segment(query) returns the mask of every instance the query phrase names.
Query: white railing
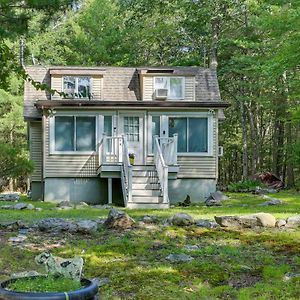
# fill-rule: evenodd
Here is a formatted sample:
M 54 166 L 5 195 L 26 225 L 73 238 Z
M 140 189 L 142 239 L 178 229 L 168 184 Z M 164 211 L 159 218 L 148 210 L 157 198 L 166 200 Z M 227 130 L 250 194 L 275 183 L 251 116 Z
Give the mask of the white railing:
M 162 154 L 165 162 L 167 166 L 173 165 L 177 165 L 177 153 L 178 139 L 178 135 L 174 133 L 173 137 L 157 137 L 158 139 Z
M 123 142 L 122 137 L 109 137 L 104 134 L 102 140 L 99 144 L 99 153 L 98 151 L 99 159 L 99 164 L 111 164 L 122 163 L 122 146 Z
M 132 202 L 132 166 L 130 163 L 128 147 L 127 140 L 125 136 L 122 136 L 122 159 L 123 163 L 121 168 L 122 178 L 121 178 L 123 194 L 125 203 Z
M 168 167 L 165 162 L 164 159 L 159 143 L 158 137 L 156 135 L 154 138 L 154 164 L 155 162 L 156 169 L 160 183 L 163 197 L 163 203 L 167 203 L 169 202 L 168 193 Z

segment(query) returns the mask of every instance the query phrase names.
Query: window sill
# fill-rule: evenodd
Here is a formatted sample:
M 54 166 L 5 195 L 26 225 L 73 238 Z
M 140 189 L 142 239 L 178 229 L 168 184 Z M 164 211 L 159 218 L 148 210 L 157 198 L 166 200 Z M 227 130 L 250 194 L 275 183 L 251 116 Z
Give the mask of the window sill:
M 75 155 L 75 156 L 81 155 L 92 156 L 90 155 L 95 155 L 99 154 L 95 151 L 54 151 L 49 153 L 50 157 L 52 155 Z

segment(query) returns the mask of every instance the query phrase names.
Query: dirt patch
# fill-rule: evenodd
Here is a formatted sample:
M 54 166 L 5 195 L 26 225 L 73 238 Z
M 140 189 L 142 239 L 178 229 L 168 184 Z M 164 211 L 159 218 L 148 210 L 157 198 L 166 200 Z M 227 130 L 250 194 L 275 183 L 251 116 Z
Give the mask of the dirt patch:
M 261 276 L 260 276 L 256 274 L 240 274 L 240 275 L 234 278 L 231 278 L 227 284 L 237 289 L 239 289 L 253 286 L 261 280 Z

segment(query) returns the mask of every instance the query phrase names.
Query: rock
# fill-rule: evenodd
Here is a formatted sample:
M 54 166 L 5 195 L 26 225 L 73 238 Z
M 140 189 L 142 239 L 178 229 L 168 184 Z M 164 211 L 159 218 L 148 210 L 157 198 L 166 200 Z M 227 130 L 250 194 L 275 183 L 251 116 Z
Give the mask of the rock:
M 180 206 L 187 207 L 191 205 L 191 199 L 189 195 L 188 194 L 183 202 L 179 202 L 178 205 Z
M 198 221 L 197 220 L 196 226 L 204 228 L 215 228 L 219 227 L 218 223 L 214 222 L 216 221 L 205 220 L 207 219 L 203 219 Z
M 12 205 L 2 205 L 4 206 L 0 206 L 0 209 L 6 209 L 4 210 L 13 209 L 14 206 Z
M 258 226 L 257 218 L 256 217 L 252 215 L 247 215 L 249 216 L 215 216 L 215 219 L 218 224 L 223 227 L 238 227 L 249 228 Z
M 15 243 L 19 243 L 23 242 L 28 238 L 24 235 L 19 235 L 16 237 L 11 237 L 7 240 L 10 242 Z
M 38 211 L 42 211 L 42 208 L 38 207 L 36 207 L 35 210 Z
M 286 220 L 282 219 L 281 219 L 277 220 L 277 221 L 275 225 L 276 227 L 280 228 L 285 226 L 286 224 Z
M 132 228 L 135 223 L 135 221 L 126 213 L 122 211 L 120 211 L 114 208 L 112 208 L 109 213 L 108 216 L 108 217 L 104 223 L 105 227 L 109 228 L 110 229 L 120 229 L 122 230 Z
M 48 218 L 40 220 L 37 224 L 38 226 L 38 230 L 47 232 L 54 231 L 61 231 L 76 232 L 77 230 L 77 225 L 72 222 L 65 220 L 61 218 Z
M 70 278 L 77 281 L 80 281 L 82 273 L 84 262 L 82 258 L 77 256 L 77 257 L 72 258 L 68 259 L 65 259 L 58 257 L 53 256 L 52 254 L 47 252 L 44 252 L 39 255 L 35 257 L 35 260 L 38 265 L 45 265 L 46 269 L 46 272 L 49 274 L 56 275 L 60 275 L 66 278 Z
M 186 245 L 185 244 L 184 249 L 191 251 L 195 251 L 200 249 L 201 248 L 197 245 Z
M 71 210 L 74 208 L 71 206 L 61 206 L 56 208 L 58 210 Z
M 189 215 L 185 213 L 178 213 L 171 217 L 170 222 L 172 225 L 179 226 L 188 226 L 194 224 L 194 222 L 193 218 Z
M 27 208 L 27 204 L 23 203 L 18 203 L 14 205 L 13 208 L 13 209 L 18 210 L 22 210 Z
M 3 193 L 1 194 L 0 195 L 0 201 L 19 201 L 20 199 L 20 194 L 18 193 Z
M 223 201 L 229 200 L 229 197 L 225 195 L 225 194 L 220 191 L 215 191 L 217 192 L 211 193 L 210 197 L 213 199 Z
M 83 233 L 93 233 L 97 231 L 98 227 L 98 223 L 94 221 L 88 220 L 83 220 L 76 223 L 77 227 L 77 231 Z
M 267 206 L 280 205 L 284 204 L 283 201 L 282 201 L 278 199 L 273 198 L 269 198 L 269 200 L 264 202 L 265 203 L 258 204 L 258 206 Z
M 18 230 L 22 228 L 27 228 L 27 226 L 21 221 L 0 221 L 0 229 L 13 230 Z
M 207 198 L 205 202 L 206 206 L 212 207 L 213 206 L 222 206 L 222 202 L 221 200 L 217 200 L 212 198 Z
M 34 205 L 30 204 L 28 204 L 27 207 L 27 209 L 32 210 L 36 209 L 35 208 Z
M 300 227 L 300 215 L 295 215 L 297 216 L 288 217 L 286 220 L 286 227 L 288 227 L 295 228 Z
M 76 204 L 76 209 L 88 208 L 90 206 L 85 202 L 78 202 L 80 203 Z
M 70 201 L 62 201 L 58 203 L 57 206 L 58 207 L 73 207 L 73 206 Z
M 298 274 L 289 272 L 285 274 L 284 273 L 283 281 L 288 281 L 294 278 L 300 278 L 300 274 Z
M 11 278 L 19 278 L 26 277 L 35 276 L 39 276 L 43 274 L 41 274 L 36 271 L 30 270 L 32 271 L 27 271 L 15 273 L 14 272 L 11 276 Z
M 110 279 L 107 277 L 103 277 L 105 278 L 93 278 L 92 281 L 99 287 L 101 287 L 110 283 Z
M 261 212 L 263 213 L 258 213 L 253 216 L 256 216 L 258 222 L 258 226 L 265 227 L 275 227 L 276 222 L 276 218 L 271 214 Z
M 159 222 L 158 218 L 154 216 L 145 215 L 142 219 L 142 222 L 146 224 L 155 224 Z
M 166 259 L 167 260 L 173 263 L 188 262 L 193 260 L 193 257 L 190 256 L 185 254 L 171 254 L 167 256 Z

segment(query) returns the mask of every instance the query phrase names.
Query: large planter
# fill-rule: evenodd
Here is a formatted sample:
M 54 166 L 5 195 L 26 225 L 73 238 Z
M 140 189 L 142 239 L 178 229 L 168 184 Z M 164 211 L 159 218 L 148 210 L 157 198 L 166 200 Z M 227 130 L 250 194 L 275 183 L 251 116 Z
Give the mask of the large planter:
M 96 299 L 95 295 L 97 294 L 98 290 L 98 286 L 93 282 L 87 279 L 81 279 L 82 288 L 74 291 L 64 293 L 64 292 L 50 293 L 30 292 L 19 292 L 6 290 L 6 287 L 17 279 L 10 279 L 5 281 L 0 284 L 0 300 L 35 300 L 39 299 L 40 300 L 92 300 Z M 36 277 L 35 275 L 31 277 Z

